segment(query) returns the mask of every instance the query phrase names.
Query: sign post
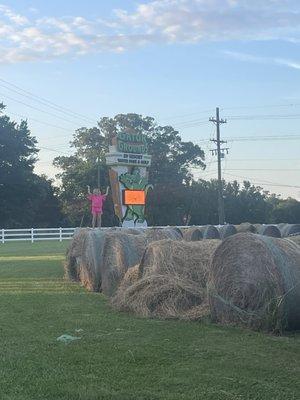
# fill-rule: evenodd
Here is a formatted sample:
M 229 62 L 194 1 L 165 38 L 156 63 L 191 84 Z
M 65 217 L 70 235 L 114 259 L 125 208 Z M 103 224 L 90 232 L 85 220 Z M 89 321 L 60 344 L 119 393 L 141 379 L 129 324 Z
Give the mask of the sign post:
M 145 215 L 145 208 L 147 192 L 153 186 L 148 183 L 148 169 L 151 164 L 151 157 L 148 153 L 148 146 L 146 136 L 142 134 L 120 132 L 114 137 L 109 147 L 109 151 L 106 155 L 106 164 L 110 167 L 109 172 L 110 181 L 115 213 L 119 219 L 123 227 L 142 227 L 147 226 Z

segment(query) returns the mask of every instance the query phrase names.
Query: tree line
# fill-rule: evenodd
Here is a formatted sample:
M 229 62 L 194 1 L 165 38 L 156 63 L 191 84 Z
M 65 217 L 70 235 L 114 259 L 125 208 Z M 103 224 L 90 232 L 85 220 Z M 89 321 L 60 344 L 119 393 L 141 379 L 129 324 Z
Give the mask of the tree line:
M 73 155 L 56 157 L 53 162 L 59 170 L 57 177 L 60 182 L 58 186 L 45 176 L 39 176 L 33 171 L 38 158 L 38 143 L 29 130 L 27 122 L 23 120 L 18 124 L 5 115 L 5 106 L 0 103 L 0 228 L 52 227 L 59 226 L 88 226 L 90 222 L 89 204 L 86 198 L 86 186 L 97 187 L 97 172 L 100 168 L 100 182 L 103 189 L 109 185 L 108 169 L 105 163 L 105 157 L 111 138 L 121 131 L 147 135 L 149 152 L 152 156 L 152 164 L 149 170 L 149 181 L 155 187 L 148 195 L 146 210 L 147 220 L 150 225 L 182 225 L 188 219 L 190 225 L 218 224 L 217 207 L 217 181 L 200 179 L 196 180 L 191 172 L 194 167 L 205 171 L 205 153 L 197 144 L 182 140 L 180 133 L 170 126 L 159 126 L 153 118 L 134 114 L 120 114 L 112 118 L 102 117 L 97 126 L 90 128 L 83 127 L 76 131 L 70 144 L 74 151 Z M 226 222 L 236 224 L 247 221 L 253 223 L 277 223 L 281 222 L 300 223 L 300 202 L 292 198 L 284 199 L 246 181 L 241 184 L 236 181 L 230 182 L 223 182 Z M 118 224 L 113 209 L 112 199 L 109 197 L 104 207 L 103 226 L 113 226 Z

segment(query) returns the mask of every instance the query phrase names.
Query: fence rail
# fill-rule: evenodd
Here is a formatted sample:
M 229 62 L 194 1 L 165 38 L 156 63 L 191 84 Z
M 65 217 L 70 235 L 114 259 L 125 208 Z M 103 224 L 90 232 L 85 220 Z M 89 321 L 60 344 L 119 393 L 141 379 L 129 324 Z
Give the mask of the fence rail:
M 73 237 L 74 232 L 76 228 L 29 228 L 25 229 L 4 229 L 0 230 L 0 239 L 1 243 L 13 241 L 31 241 L 32 243 L 36 241 L 47 240 L 57 240 L 61 241 L 69 239 Z

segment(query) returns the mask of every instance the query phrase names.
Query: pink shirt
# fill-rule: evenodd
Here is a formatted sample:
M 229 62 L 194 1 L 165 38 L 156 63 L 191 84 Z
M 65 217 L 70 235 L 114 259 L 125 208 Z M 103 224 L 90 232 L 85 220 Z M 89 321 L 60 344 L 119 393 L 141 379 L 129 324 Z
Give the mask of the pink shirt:
M 88 198 L 91 202 L 91 209 L 92 213 L 102 213 L 102 210 L 103 204 L 106 199 L 106 195 L 96 194 L 91 194 L 87 196 L 89 197 Z

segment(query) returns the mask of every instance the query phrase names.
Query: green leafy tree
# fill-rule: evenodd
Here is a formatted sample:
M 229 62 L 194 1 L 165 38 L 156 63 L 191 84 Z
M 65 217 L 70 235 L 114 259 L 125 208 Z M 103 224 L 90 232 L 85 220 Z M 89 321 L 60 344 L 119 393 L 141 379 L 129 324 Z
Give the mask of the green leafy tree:
M 19 124 L 13 121 L 7 116 L 3 114 L 0 117 L 0 225 L 4 228 L 17 228 L 37 226 L 49 226 L 49 224 L 57 224 L 61 218 L 58 201 L 55 196 L 54 189 L 51 182 L 44 177 L 40 177 L 33 173 L 34 165 L 37 159 L 38 150 L 36 146 L 36 139 L 32 137 L 28 128 L 27 122 L 23 121 Z M 0 108 L 2 113 L 5 108 L 4 104 L 0 104 Z
M 300 223 L 300 202 L 295 199 L 289 197 L 289 198 L 284 200 L 280 199 L 277 199 L 277 201 L 272 212 L 271 222 L 276 223 L 280 223 L 284 222 L 293 224 Z

